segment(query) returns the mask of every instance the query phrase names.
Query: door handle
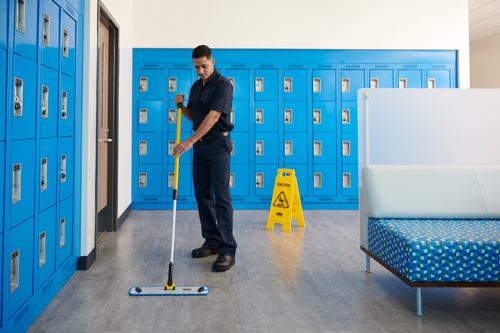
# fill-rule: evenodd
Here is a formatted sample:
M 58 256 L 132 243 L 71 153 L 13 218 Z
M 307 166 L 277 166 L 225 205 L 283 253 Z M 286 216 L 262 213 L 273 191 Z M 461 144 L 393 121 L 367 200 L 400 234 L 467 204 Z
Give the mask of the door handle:
M 105 140 L 104 138 L 104 141 L 109 143 L 114 141 L 113 140 L 113 139 L 106 138 Z

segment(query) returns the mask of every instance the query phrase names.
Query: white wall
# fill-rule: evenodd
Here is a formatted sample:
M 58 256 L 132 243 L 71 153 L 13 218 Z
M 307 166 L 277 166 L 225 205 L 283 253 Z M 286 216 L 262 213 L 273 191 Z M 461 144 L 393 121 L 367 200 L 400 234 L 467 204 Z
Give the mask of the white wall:
M 459 88 L 469 88 L 469 57 L 468 0 L 308 0 L 255 0 L 251 1 L 227 0 L 206 1 L 202 0 L 170 1 L 148 0 L 134 0 L 134 15 L 133 48 L 193 48 L 198 45 L 205 44 L 213 48 L 318 49 L 388 49 L 459 50 Z
M 470 43 L 470 62 L 471 88 L 500 88 L 500 34 L 496 34 L 491 36 L 476 40 Z

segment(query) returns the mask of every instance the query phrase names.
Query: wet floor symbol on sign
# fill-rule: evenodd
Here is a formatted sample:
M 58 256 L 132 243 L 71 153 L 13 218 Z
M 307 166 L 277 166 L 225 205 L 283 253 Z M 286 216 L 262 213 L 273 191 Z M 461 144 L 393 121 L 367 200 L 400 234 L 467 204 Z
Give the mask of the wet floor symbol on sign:
M 275 207 L 284 208 L 289 208 L 289 205 L 286 197 L 283 191 L 278 195 L 278 196 L 273 203 L 274 208 Z

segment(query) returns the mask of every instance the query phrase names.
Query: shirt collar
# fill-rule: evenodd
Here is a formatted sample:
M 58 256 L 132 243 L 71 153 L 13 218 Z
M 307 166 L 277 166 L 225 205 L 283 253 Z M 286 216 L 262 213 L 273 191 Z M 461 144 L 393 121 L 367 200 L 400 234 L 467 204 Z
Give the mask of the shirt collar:
M 208 81 L 208 83 L 210 83 L 214 85 L 216 84 L 218 79 L 220 75 L 216 69 L 214 67 L 214 71 L 212 75 Z

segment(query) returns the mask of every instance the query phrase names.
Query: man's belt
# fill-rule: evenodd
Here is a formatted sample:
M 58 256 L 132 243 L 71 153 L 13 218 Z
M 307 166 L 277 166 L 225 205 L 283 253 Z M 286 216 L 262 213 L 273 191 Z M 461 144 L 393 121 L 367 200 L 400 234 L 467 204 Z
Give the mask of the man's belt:
M 219 133 L 212 135 L 206 136 L 202 136 L 204 137 L 200 138 L 200 142 L 204 142 L 207 141 L 221 137 L 228 136 L 229 134 L 230 133 L 226 131 L 226 132 Z

